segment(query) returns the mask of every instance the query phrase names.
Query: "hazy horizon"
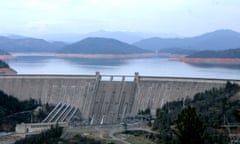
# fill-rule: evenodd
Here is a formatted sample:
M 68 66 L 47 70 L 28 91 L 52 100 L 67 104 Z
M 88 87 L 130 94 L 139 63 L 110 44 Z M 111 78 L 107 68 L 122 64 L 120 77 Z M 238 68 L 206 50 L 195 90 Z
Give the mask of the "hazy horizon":
M 130 32 L 139 32 L 158 36 L 162 34 L 183 36 L 185 37 L 198 35 L 220 29 L 229 29 L 240 32 L 240 26 L 238 23 L 240 16 L 236 13 L 240 13 L 239 4 L 240 6 L 240 1 L 236 0 L 222 1 L 224 0 L 204 0 L 200 1 L 180 0 L 171 0 L 167 1 L 163 0 L 134 0 L 130 1 L 124 0 L 47 0 L 22 0 L 20 1 L 14 0 L 4 1 L 0 3 L 0 14 L 1 20 L 0 25 L 1 27 L 0 34 L 13 34 L 36 37 L 39 36 L 53 34 L 85 34 L 90 32 L 94 32 L 102 30 L 113 32 L 123 31 Z

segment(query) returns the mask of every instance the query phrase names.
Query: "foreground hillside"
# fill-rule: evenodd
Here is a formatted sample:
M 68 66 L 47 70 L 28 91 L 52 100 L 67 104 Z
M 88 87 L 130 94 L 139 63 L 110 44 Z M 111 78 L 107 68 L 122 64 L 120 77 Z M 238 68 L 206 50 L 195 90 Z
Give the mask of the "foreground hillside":
M 202 138 L 204 139 L 206 144 L 216 143 L 220 144 L 223 143 L 228 143 L 228 139 L 226 130 L 220 130 L 224 127 L 221 126 L 231 123 L 240 123 L 240 87 L 239 85 L 228 82 L 224 88 L 216 89 L 217 88 L 200 93 L 196 94 L 193 99 L 188 99 L 171 102 L 167 103 L 163 107 L 158 109 L 156 115 L 157 117 L 154 123 L 154 129 L 158 129 L 160 132 L 160 140 L 164 143 L 169 143 L 175 140 L 173 130 L 176 125 L 177 116 L 180 112 L 180 111 L 188 106 L 194 107 L 199 115 L 200 119 L 203 124 L 204 134 Z M 189 122 L 186 127 L 190 126 L 191 127 L 197 127 L 200 125 L 193 125 Z M 188 136 L 192 135 L 190 131 Z
M 16 98 L 12 96 L 8 95 L 1 91 L 0 92 L 0 132 L 3 131 L 13 131 L 17 123 L 26 122 L 30 122 L 31 120 L 31 116 L 33 113 L 33 111 L 32 110 L 41 105 L 40 102 L 37 101 L 32 99 L 23 101 L 20 101 Z
M 144 50 L 135 46 L 113 39 L 107 38 L 87 38 L 85 39 L 80 41 L 73 44 L 69 45 L 65 47 L 58 52 L 62 53 L 66 53 L 83 54 L 133 54 L 148 53 L 151 51 L 145 50 Z

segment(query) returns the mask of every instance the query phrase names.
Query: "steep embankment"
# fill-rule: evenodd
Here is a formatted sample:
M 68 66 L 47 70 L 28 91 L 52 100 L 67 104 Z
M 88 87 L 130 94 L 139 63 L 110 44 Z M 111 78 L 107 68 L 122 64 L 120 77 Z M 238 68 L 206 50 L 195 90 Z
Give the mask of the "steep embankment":
M 199 64 L 224 64 L 229 65 L 227 64 L 235 65 L 239 65 L 240 63 L 240 48 L 236 48 L 238 49 L 231 49 L 220 51 L 203 51 L 197 52 L 193 54 L 189 55 L 185 57 L 178 58 L 177 60 L 188 63 Z
M 0 50 L 0 74 L 16 74 L 16 71 L 10 68 L 8 64 L 5 62 L 1 60 L 11 59 L 15 57 L 13 56 L 7 52 L 2 50 Z
M 5 62 L 1 60 L 0 61 L 0 74 L 16 74 L 16 71 L 10 68 L 8 64 Z

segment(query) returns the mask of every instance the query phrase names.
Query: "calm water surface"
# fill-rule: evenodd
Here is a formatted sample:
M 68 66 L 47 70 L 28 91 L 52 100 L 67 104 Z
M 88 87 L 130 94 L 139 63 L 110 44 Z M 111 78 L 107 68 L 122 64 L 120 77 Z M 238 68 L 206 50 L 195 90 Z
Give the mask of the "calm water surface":
M 109 59 L 105 60 L 97 59 L 75 59 L 73 58 L 65 59 L 49 57 L 19 57 L 7 61 L 12 68 L 16 70 L 20 74 L 95 74 L 96 71 L 98 71 L 102 74 L 117 75 L 134 75 L 134 72 L 138 72 L 142 75 L 151 76 L 158 76 L 181 77 L 211 78 L 232 79 L 240 79 L 240 66 L 231 67 L 215 66 L 198 66 L 170 60 L 166 58 L 153 58 L 131 59 Z

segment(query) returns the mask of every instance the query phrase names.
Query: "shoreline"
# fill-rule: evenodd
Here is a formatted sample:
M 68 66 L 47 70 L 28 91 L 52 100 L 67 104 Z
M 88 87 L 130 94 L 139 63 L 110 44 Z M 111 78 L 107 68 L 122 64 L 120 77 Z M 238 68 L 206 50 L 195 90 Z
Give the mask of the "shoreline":
M 22 56 L 40 56 L 38 57 L 45 56 L 53 57 L 66 58 L 81 58 L 98 59 L 119 59 L 138 58 L 146 58 L 159 56 L 172 58 L 176 58 L 183 57 L 183 55 L 174 54 L 166 53 L 149 53 L 131 54 L 76 54 L 58 53 L 48 53 L 42 52 L 44 53 L 31 52 L 33 53 L 12 53 L 10 58 L 9 59 Z M 1 55 L 0 58 L 1 60 Z
M 0 55 L 0 60 L 6 60 L 15 58 L 15 56 L 9 55 Z
M 174 58 L 173 60 L 187 63 L 192 64 L 212 64 L 227 65 L 240 65 L 240 58 L 189 58 L 184 57 L 180 58 Z
M 11 68 L 0 68 L 0 75 L 4 74 L 3 75 L 5 74 L 16 75 L 17 73 L 18 72 Z
M 26 56 L 33 56 L 42 57 L 46 56 L 48 57 L 67 58 L 77 58 L 96 59 L 122 59 L 141 58 L 161 57 L 166 57 L 170 60 L 182 62 L 192 64 L 209 64 L 236 65 L 240 65 L 240 58 L 189 58 L 185 57 L 186 55 L 175 54 L 167 53 L 151 53 L 131 54 L 67 54 L 61 53 L 63 54 L 57 53 L 53 53 L 41 52 L 43 53 L 37 52 L 32 52 L 30 53 L 11 53 L 11 55 L 0 55 L 0 60 L 14 59 L 14 58 L 22 56 L 22 57 Z

